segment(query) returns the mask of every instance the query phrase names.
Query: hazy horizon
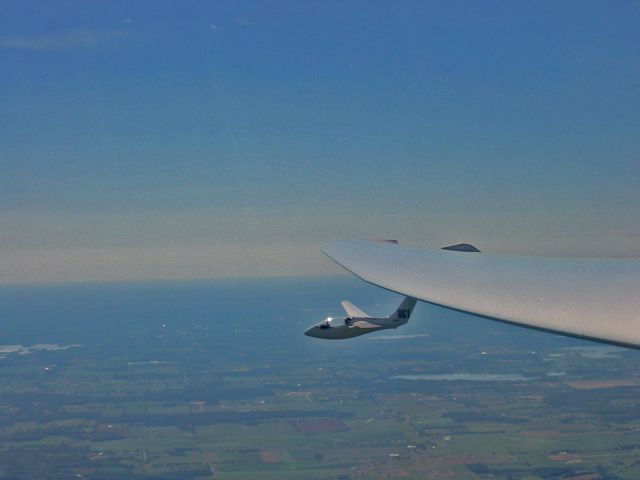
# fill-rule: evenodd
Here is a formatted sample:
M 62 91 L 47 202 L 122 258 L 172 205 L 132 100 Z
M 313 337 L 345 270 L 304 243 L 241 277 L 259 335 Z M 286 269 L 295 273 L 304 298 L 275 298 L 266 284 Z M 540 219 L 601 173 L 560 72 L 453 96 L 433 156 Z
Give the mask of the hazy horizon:
M 640 136 L 640 50 L 640 8 L 637 3 L 557 2 L 280 2 L 247 1 L 212 3 L 70 1 L 61 6 L 39 1 L 5 2 L 0 20 L 0 66 L 2 70 L 0 128 L 0 283 L 182 279 L 337 274 L 340 270 L 318 250 L 323 243 L 340 238 L 397 238 L 404 244 L 435 248 L 459 242 L 471 242 L 487 253 L 640 257 Z

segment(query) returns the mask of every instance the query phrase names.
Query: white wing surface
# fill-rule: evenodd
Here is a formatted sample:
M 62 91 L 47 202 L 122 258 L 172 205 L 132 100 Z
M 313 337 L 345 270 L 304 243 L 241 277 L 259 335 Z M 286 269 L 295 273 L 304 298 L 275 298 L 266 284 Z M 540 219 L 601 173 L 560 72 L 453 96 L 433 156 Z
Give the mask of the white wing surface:
M 370 316 L 367 314 L 347 300 L 340 302 L 347 313 L 350 317 L 361 318 L 365 318 Z
M 427 302 L 513 324 L 640 349 L 640 260 L 557 258 L 501 256 L 441 250 L 419 250 L 386 243 L 351 240 L 333 242 L 323 247 L 323 252 L 353 274 L 374 285 Z

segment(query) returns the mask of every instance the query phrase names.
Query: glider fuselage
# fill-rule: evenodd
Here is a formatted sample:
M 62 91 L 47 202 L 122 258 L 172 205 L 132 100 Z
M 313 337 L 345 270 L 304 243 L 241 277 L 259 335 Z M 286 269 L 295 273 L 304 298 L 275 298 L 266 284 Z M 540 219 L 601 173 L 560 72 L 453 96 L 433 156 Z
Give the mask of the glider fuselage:
M 307 329 L 304 334 L 311 337 L 326 339 L 345 339 L 355 337 L 376 331 L 394 328 L 407 323 L 407 319 L 389 318 L 391 317 L 379 318 L 374 318 L 330 317 L 325 320 Z

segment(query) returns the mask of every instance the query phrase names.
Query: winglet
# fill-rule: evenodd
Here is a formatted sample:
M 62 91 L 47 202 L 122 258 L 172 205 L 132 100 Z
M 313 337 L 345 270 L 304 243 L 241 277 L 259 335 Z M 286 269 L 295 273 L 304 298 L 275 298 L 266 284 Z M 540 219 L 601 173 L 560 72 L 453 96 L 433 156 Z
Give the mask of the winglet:
M 461 244 L 449 245 L 451 246 L 442 247 L 442 250 L 456 251 L 461 252 L 468 252 L 481 253 L 481 251 L 473 245 L 465 243 L 459 243 Z

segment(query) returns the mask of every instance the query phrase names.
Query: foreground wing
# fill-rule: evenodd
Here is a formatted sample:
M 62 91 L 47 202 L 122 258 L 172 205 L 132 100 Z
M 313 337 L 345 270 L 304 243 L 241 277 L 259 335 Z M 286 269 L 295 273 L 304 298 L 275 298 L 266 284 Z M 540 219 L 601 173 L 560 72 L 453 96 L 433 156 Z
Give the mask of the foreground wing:
M 386 243 L 359 241 L 338 241 L 323 247 L 324 253 L 355 275 L 370 283 L 398 293 L 431 303 L 518 325 L 611 343 L 640 348 L 640 261 L 624 259 L 581 259 L 497 256 L 438 250 L 419 250 Z

